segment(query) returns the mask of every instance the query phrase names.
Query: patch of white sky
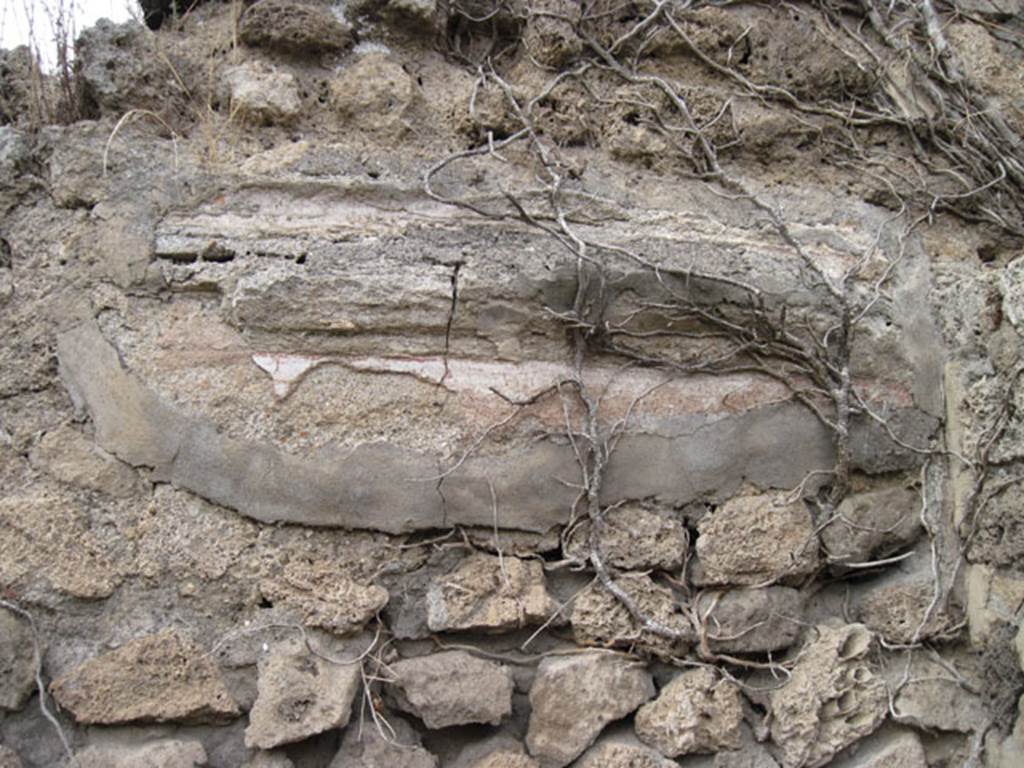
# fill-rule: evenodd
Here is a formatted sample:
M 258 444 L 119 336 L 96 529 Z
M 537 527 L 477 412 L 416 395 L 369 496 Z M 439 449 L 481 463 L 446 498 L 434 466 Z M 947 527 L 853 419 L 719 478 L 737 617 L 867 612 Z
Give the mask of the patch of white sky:
M 39 52 L 46 66 L 51 67 L 55 58 L 56 40 L 61 35 L 72 41 L 79 32 L 95 24 L 98 19 L 105 18 L 118 22 L 141 17 L 136 0 L 0 0 L 0 48 L 12 48 L 22 45 L 28 45 Z

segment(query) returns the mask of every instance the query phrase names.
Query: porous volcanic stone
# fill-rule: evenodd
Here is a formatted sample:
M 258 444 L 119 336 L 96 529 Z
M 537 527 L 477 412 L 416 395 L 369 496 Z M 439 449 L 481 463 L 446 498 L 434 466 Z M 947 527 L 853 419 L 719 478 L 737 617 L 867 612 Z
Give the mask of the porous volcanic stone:
M 655 748 L 667 758 L 694 753 L 712 753 L 724 749 L 737 749 L 741 746 L 743 713 L 739 688 L 710 669 L 702 667 L 681 673 L 664 687 L 655 700 L 641 707 L 637 713 L 635 725 L 637 734 L 642 741 Z
M 669 515 L 651 511 L 638 504 L 625 504 L 606 512 L 602 528 L 601 551 L 608 564 L 624 570 L 639 570 L 652 569 L 671 570 L 680 567 L 688 549 L 689 539 L 682 521 Z M 566 544 L 566 556 L 584 561 L 589 555 L 589 522 L 584 522 L 575 529 Z
M 35 677 L 35 659 L 32 633 L 28 623 L 10 611 L 0 608 L 0 710 L 16 711 L 23 706 L 36 688 Z
M 558 607 L 547 593 L 542 563 L 532 560 L 477 554 L 464 560 L 450 573 L 436 577 L 427 591 L 427 616 L 429 628 L 433 631 L 468 630 L 509 630 L 546 621 Z
M 787 503 L 783 494 L 764 494 L 732 498 L 699 521 L 696 549 L 707 583 L 744 585 L 757 584 L 773 579 L 798 580 L 814 571 L 818 563 L 818 546 L 811 514 L 803 502 Z
M 352 44 L 351 30 L 348 25 L 340 20 L 325 7 L 289 0 L 261 0 L 244 11 L 239 23 L 239 38 L 247 45 L 297 54 L 342 51 Z
M 297 742 L 320 733 L 345 726 L 349 721 L 353 701 L 361 681 L 359 664 L 333 664 L 309 651 L 303 641 L 295 640 L 276 645 L 259 661 L 257 698 L 249 715 L 249 725 L 245 733 L 245 743 L 249 748 L 270 749 L 279 745 Z
M 606 647 L 635 647 L 659 655 L 683 654 L 695 636 L 690 621 L 680 610 L 670 589 L 655 583 L 647 574 L 630 573 L 617 575 L 614 580 L 632 599 L 643 615 L 679 633 L 679 638 L 669 638 L 643 629 L 622 602 L 602 585 L 596 584 L 578 595 L 573 603 L 571 622 L 575 639 L 578 644 Z
M 116 650 L 91 659 L 52 683 L 51 691 L 57 703 L 80 723 L 108 725 L 141 721 L 153 722 L 220 723 L 238 716 L 240 712 L 222 680 L 220 671 L 201 647 L 174 631 L 132 640 Z
M 390 669 L 395 678 L 387 686 L 397 708 L 416 716 L 430 729 L 473 723 L 487 723 L 496 725 L 512 711 L 513 680 L 507 669 L 499 664 L 481 659 L 463 651 L 450 651 L 404 660 L 391 664 Z
M 526 739 L 529 752 L 544 765 L 559 768 L 569 764 L 590 746 L 606 725 L 630 714 L 655 694 L 654 684 L 648 671 L 640 664 L 618 655 L 598 651 L 561 657 L 548 657 L 541 662 L 529 696 L 532 709 Z
M 772 739 L 781 748 L 784 768 L 813 768 L 827 764 L 838 752 L 874 731 L 883 720 L 887 710 L 887 697 L 883 681 L 873 673 L 867 658 L 874 641 L 872 633 L 862 625 L 816 626 L 786 684 L 769 694 Z
M 279 576 L 265 579 L 260 582 L 260 592 L 271 603 L 294 607 L 302 612 L 307 626 L 320 628 L 339 635 L 351 634 L 363 628 L 388 602 L 388 591 L 382 587 L 374 585 L 361 585 L 339 574 L 325 563 L 298 559 L 287 562 Z

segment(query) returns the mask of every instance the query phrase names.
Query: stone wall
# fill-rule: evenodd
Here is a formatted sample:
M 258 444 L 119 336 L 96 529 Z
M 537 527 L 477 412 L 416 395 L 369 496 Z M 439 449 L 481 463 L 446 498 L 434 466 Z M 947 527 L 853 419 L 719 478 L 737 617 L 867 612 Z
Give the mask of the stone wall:
M 788 4 L 510 0 L 264 0 L 168 8 L 159 30 L 102 22 L 77 41 L 73 125 L 40 125 L 24 51 L 0 52 L 0 527 L 0 766 L 580 768 L 686 765 L 725 768 L 1016 766 L 1022 758 L 1024 507 L 1021 503 L 1022 178 L 1019 151 L 1024 101 L 1019 3 Z

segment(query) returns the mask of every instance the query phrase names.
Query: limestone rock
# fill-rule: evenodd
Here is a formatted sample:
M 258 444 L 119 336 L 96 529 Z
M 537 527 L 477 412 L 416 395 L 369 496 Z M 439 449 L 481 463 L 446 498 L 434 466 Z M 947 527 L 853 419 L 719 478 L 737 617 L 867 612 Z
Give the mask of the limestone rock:
M 83 435 L 69 426 L 62 426 L 45 434 L 31 452 L 30 457 L 32 464 L 44 470 L 63 483 L 101 492 L 116 498 L 127 498 L 138 492 L 142 486 L 136 474 L 130 467 L 103 453 Z
M 497 753 L 488 756 L 473 764 L 471 768 L 540 768 L 540 764 L 525 754 L 503 753 Z
M 627 730 L 611 734 L 604 734 L 574 764 L 574 768 L 676 768 L 677 763 L 666 758 L 657 751 L 644 744 Z
M 836 768 L 928 768 L 925 752 L 919 737 L 912 730 L 882 729 L 853 748 L 848 755 L 844 755 L 831 764 Z
M 969 733 L 985 725 L 989 718 L 985 704 L 978 696 L 963 689 L 954 680 L 948 679 L 948 673 L 938 665 L 921 660 L 916 660 L 909 681 L 901 687 L 894 701 L 895 710 L 901 715 L 901 722 L 927 730 Z
M 369 723 L 361 729 L 353 727 L 346 730 L 341 747 L 328 768 L 426 768 L 438 768 L 438 759 L 422 747 L 420 736 L 404 719 L 386 712 L 386 719 L 395 732 L 386 739 L 373 724 Z
M 731 498 L 699 522 L 696 548 L 707 582 L 711 584 L 756 584 L 775 579 L 796 581 L 814 571 L 818 564 L 818 546 L 811 514 L 802 501 L 787 504 L 782 493 Z
M 17 753 L 8 747 L 0 745 L 0 768 L 22 768 L 22 763 Z
M 80 723 L 108 725 L 137 722 L 220 723 L 238 716 L 240 712 L 224 684 L 219 670 L 198 645 L 174 631 L 166 632 L 133 640 L 118 649 L 91 659 L 52 683 L 51 691 L 57 703 Z
M 651 569 L 672 570 L 680 567 L 688 549 L 689 539 L 686 529 L 679 519 L 649 510 L 638 504 L 628 503 L 607 511 L 602 529 L 601 550 L 607 563 L 617 568 L 627 570 L 640 570 Z M 589 522 L 584 522 L 575 529 L 566 544 L 565 556 L 584 561 L 589 555 Z
M 280 577 L 264 579 L 260 584 L 260 593 L 275 606 L 279 603 L 296 608 L 302 612 L 306 626 L 321 628 L 341 636 L 361 630 L 388 602 L 388 592 L 382 587 L 374 585 L 365 586 L 352 581 L 337 573 L 328 563 L 306 561 L 297 559 L 287 562 Z
M 361 681 L 359 664 L 332 664 L 325 659 L 311 653 L 300 639 L 277 644 L 259 661 L 257 698 L 249 715 L 249 725 L 245 733 L 245 746 L 267 750 L 283 744 L 297 742 L 320 733 L 345 726 L 349 721 L 353 702 Z
M 822 530 L 820 535 L 827 561 L 834 566 L 841 568 L 843 564 L 865 562 L 891 554 L 912 544 L 921 534 L 920 511 L 921 501 L 919 493 L 906 487 L 896 487 L 847 496 L 837 507 L 837 519 Z
M 257 63 L 247 63 L 226 69 L 222 77 L 229 91 L 232 112 L 236 111 L 242 119 L 260 124 L 288 123 L 299 115 L 301 108 L 298 88 L 294 76 Z
M 642 741 L 654 747 L 667 757 L 696 753 L 711 753 L 726 749 L 737 749 L 741 746 L 743 713 L 739 688 L 734 684 L 720 677 L 711 669 L 702 667 L 681 673 L 663 688 L 656 699 L 640 708 L 636 716 L 636 733 Z
M 9 495 L 0 500 L 0 583 L 24 593 L 35 587 L 51 589 L 59 593 L 85 599 L 109 597 L 120 579 L 92 530 L 88 515 L 63 497 L 45 492 L 30 496 Z
M 387 54 L 374 52 L 360 56 L 342 69 L 330 84 L 330 103 L 341 117 L 349 121 L 358 129 L 393 138 L 401 137 L 411 129 L 410 119 L 418 97 L 418 90 L 415 82 L 399 63 Z
M 449 574 L 436 577 L 427 592 L 427 608 L 428 626 L 433 631 L 470 630 L 507 630 L 544 622 L 557 610 L 557 605 L 547 593 L 542 565 L 539 561 L 477 554 L 464 560 Z
M 623 603 L 600 584 L 596 584 L 578 595 L 573 603 L 571 622 L 575 639 L 578 644 L 606 647 L 634 647 L 658 655 L 682 655 L 695 636 L 689 619 L 679 609 L 678 602 L 668 588 L 657 584 L 647 574 L 629 573 L 616 576 L 615 581 L 633 600 L 643 615 L 662 624 L 679 633 L 678 639 L 662 636 L 641 628 Z
M 207 765 L 208 755 L 199 741 L 164 739 L 141 745 L 116 745 L 90 746 L 76 754 L 78 768 L 197 768 Z
M 798 661 L 785 685 L 769 693 L 772 739 L 781 748 L 784 768 L 813 768 L 827 764 L 835 754 L 874 731 L 883 720 L 887 711 L 887 697 L 884 684 L 870 668 L 867 658 L 874 640 L 869 630 L 861 624 L 834 627 L 820 625 L 814 628 L 811 638 L 802 650 Z
M 35 675 L 35 659 L 32 632 L 27 623 L 12 612 L 0 607 L 0 710 L 19 710 L 27 701 L 36 688 Z
M 512 711 L 513 680 L 508 670 L 499 664 L 481 659 L 463 651 L 449 651 L 400 661 L 389 665 L 394 677 L 387 687 L 398 708 L 416 716 L 429 728 L 434 729 L 473 723 L 488 723 L 495 726 Z
M 722 592 L 703 592 L 699 602 L 699 614 L 705 621 L 709 650 L 721 653 L 762 653 L 784 649 L 796 643 L 802 630 L 803 596 L 796 590 L 785 587 L 769 587 L 761 589 L 735 589 Z
M 601 652 L 589 652 L 570 656 L 545 658 L 541 663 L 529 695 L 531 711 L 526 742 L 530 753 L 544 764 L 559 768 L 569 764 L 590 746 L 606 725 L 628 715 L 654 696 L 655 690 L 651 676 L 643 666 L 620 656 Z
M 244 11 L 239 23 L 239 37 L 245 44 L 293 54 L 304 54 L 343 51 L 352 44 L 351 28 L 324 7 L 305 3 L 295 0 L 261 0 Z

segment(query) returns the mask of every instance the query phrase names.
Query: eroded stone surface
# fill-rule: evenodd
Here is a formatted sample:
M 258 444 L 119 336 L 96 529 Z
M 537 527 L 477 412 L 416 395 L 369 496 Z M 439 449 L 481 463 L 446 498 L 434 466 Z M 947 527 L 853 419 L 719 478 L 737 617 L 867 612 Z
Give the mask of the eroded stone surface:
M 219 670 L 202 648 L 173 630 L 128 642 L 120 648 L 93 658 L 53 682 L 50 689 L 56 701 L 80 723 L 108 725 L 135 722 L 220 723 L 238 716 L 240 711 L 224 684 Z
M 629 731 L 623 730 L 615 733 L 602 735 L 574 764 L 575 768 L 676 768 L 677 763 L 666 758 L 656 750 L 644 744 Z
M 199 768 L 207 765 L 208 754 L 200 742 L 188 740 L 164 739 L 141 745 L 114 745 L 90 746 L 76 754 L 77 765 L 81 768 Z
M 291 0 L 261 0 L 246 10 L 240 20 L 238 33 L 241 40 L 248 45 L 297 54 L 340 51 L 352 45 L 351 29 L 325 7 Z
M 23 706 L 36 688 L 35 677 L 35 658 L 32 634 L 27 622 L 9 610 L 0 608 L 0 710 L 18 710 Z
M 340 749 L 328 768 L 380 768 L 385 765 L 391 768 L 437 768 L 439 760 L 422 746 L 419 734 L 402 718 L 390 713 L 383 713 L 394 732 L 387 734 L 387 738 L 372 724 L 362 728 L 347 728 Z
M 27 496 L 10 495 L 0 499 L 0 583 L 24 593 L 46 585 L 59 593 L 85 599 L 105 598 L 111 594 L 120 580 L 116 571 L 93 532 L 87 513 L 62 496 L 43 492 Z
M 699 522 L 696 548 L 706 581 L 712 584 L 751 585 L 777 580 L 797 580 L 813 572 L 818 564 L 818 544 L 811 515 L 802 501 L 788 504 L 783 493 L 731 498 Z
M 784 649 L 796 643 L 802 630 L 803 597 L 797 590 L 785 587 L 769 587 L 760 589 L 733 589 L 725 591 L 709 591 L 702 593 L 699 603 L 699 613 L 704 625 L 708 647 L 712 652 L 727 653 L 762 653 Z
M 626 716 L 656 694 L 651 676 L 643 666 L 618 655 L 598 652 L 546 658 L 541 663 L 529 696 L 532 709 L 527 736 L 527 744 L 530 754 L 545 764 L 561 768 L 576 759 L 592 743 L 607 724 Z
M 837 753 L 875 730 L 884 718 L 887 710 L 887 697 L 883 680 L 876 676 L 869 663 L 869 652 L 875 639 L 865 626 L 855 624 L 835 627 L 820 625 L 814 628 L 787 683 L 769 694 L 772 739 L 781 748 L 784 768 L 813 768 L 827 764 Z
M 739 688 L 708 668 L 700 668 L 680 673 L 660 691 L 657 698 L 639 709 L 636 716 L 636 732 L 641 740 L 654 747 L 666 757 L 675 757 L 695 753 L 712 753 L 725 749 L 736 749 L 741 746 L 743 713 Z
M 684 654 L 695 635 L 690 621 L 669 588 L 656 583 L 649 575 L 638 573 L 624 573 L 615 577 L 616 583 L 631 597 L 643 616 L 659 623 L 676 634 L 671 638 L 643 628 L 619 599 L 600 584 L 594 584 L 575 598 L 570 619 L 576 643 L 605 647 L 632 647 L 659 655 L 667 656 Z
M 689 537 L 681 521 L 670 514 L 651 511 L 638 504 L 632 503 L 609 510 L 605 515 L 601 539 L 601 550 L 607 562 L 617 568 L 629 570 L 659 569 L 670 570 L 678 568 L 682 563 L 689 545 Z M 566 544 L 566 556 L 585 561 L 589 553 L 589 522 L 584 522 L 576 528 Z
M 882 579 L 881 583 L 872 585 L 858 601 L 856 615 L 861 622 L 892 644 L 909 644 L 928 638 L 946 626 L 946 621 L 941 611 L 935 610 L 933 603 L 935 599 L 935 584 L 928 575 L 908 578 Z
M 539 561 L 477 554 L 460 563 L 452 572 L 434 578 L 426 594 L 428 627 L 434 631 L 467 630 L 507 630 L 544 622 L 557 610 L 557 605 L 547 593 L 542 565 Z
M 913 543 L 922 531 L 920 520 L 921 500 L 920 493 L 910 488 L 898 487 L 847 496 L 836 509 L 838 519 L 823 529 L 820 535 L 826 558 L 830 564 L 841 566 L 847 563 L 863 563 L 878 557 L 884 557 Z
M 374 585 L 361 585 L 339 574 L 326 563 L 305 561 L 298 559 L 286 563 L 279 577 L 265 579 L 260 582 L 260 592 L 271 603 L 295 607 L 303 613 L 305 624 L 341 635 L 351 634 L 363 628 L 388 602 L 388 591 L 382 587 Z
M 398 708 L 419 718 L 429 728 L 435 729 L 474 723 L 488 723 L 495 726 L 512 711 L 513 680 L 507 669 L 496 663 L 481 659 L 463 651 L 450 651 L 400 661 L 389 665 L 394 678 L 389 681 L 388 688 Z
M 361 681 L 359 664 L 333 664 L 319 656 L 312 654 L 301 639 L 276 645 L 259 661 L 258 694 L 249 716 L 249 724 L 245 734 L 246 746 L 267 750 L 283 744 L 297 742 L 325 731 L 345 726 L 349 721 L 353 701 Z
M 237 111 L 240 117 L 255 123 L 285 123 L 291 121 L 299 114 L 301 107 L 298 86 L 291 73 L 277 71 L 270 67 L 249 63 L 230 68 L 222 75 L 228 89 L 232 109 Z
M 104 453 L 82 434 L 68 426 L 62 426 L 45 434 L 31 452 L 31 461 L 62 482 L 71 485 L 98 491 L 117 498 L 127 498 L 139 492 L 142 486 L 135 472 L 129 467 Z
M 15 751 L 8 747 L 0 744 L 0 768 L 22 768 L 23 765 L 19 757 Z
M 898 729 L 882 729 L 856 746 L 849 755 L 842 756 L 833 762 L 834 768 L 927 768 L 928 764 L 920 738 L 913 731 Z

